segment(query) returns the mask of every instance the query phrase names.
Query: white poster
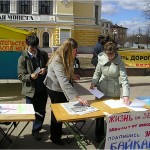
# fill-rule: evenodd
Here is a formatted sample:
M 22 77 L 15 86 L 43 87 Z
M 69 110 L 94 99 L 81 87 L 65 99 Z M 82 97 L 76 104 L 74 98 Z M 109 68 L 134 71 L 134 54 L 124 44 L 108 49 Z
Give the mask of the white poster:
M 117 150 L 121 149 L 119 150 L 144 149 L 150 149 L 150 111 L 143 111 L 138 112 L 134 112 L 118 114 L 113 115 L 109 116 L 106 117 L 107 125 L 107 132 L 106 136 L 105 149 Z

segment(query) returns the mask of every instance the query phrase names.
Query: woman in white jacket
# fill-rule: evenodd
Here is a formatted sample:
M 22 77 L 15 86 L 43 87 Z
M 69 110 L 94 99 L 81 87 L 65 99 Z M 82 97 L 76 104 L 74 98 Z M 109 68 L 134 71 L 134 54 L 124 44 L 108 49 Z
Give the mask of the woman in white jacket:
M 124 63 L 121 59 L 121 57 L 118 53 L 117 51 L 118 49 L 114 43 L 113 42 L 109 42 L 104 45 L 104 52 L 100 53 L 98 57 L 98 63 L 95 70 L 90 88 L 93 89 L 96 85 L 97 87 L 97 89 L 104 93 L 104 97 L 111 98 L 120 98 L 121 94 L 120 88 L 119 77 L 122 85 L 122 96 L 123 100 L 126 105 L 129 105 L 129 100 L 130 88 L 127 75 L 126 70 Z M 96 136 L 96 140 L 99 142 L 102 138 L 104 134 L 104 118 L 98 118 L 96 121 L 96 128 L 95 132 Z
M 70 38 L 64 42 L 52 55 L 48 63 L 48 72 L 44 82 L 48 90 L 48 93 L 50 97 L 51 101 L 51 103 L 58 103 L 67 102 L 72 99 L 75 98 L 81 103 L 84 105 L 88 105 L 88 103 L 86 100 L 82 100 L 76 91 L 73 87 L 71 83 L 73 79 L 78 79 L 78 76 L 76 76 L 72 73 L 74 73 L 74 57 L 75 59 L 78 44 L 77 43 L 74 39 Z M 51 113 L 51 125 L 50 129 L 51 133 L 51 137 L 50 138 L 52 142 L 56 144 L 62 145 L 64 144 L 61 139 L 62 131 L 62 123 L 58 123 L 52 111 Z

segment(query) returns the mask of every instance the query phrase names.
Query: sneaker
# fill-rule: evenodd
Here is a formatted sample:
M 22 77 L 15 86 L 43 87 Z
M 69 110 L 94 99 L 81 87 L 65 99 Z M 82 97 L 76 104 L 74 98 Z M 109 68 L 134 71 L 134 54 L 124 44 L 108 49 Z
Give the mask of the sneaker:
M 40 131 L 34 131 L 36 132 L 32 132 L 32 136 L 33 135 L 35 140 L 39 141 L 43 138 L 42 137 L 39 132 Z

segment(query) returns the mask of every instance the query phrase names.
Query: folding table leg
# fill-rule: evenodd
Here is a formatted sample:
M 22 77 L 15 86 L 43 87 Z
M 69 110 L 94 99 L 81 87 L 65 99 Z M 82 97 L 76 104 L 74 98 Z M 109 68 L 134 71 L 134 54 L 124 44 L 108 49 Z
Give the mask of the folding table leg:
M 81 138 L 78 133 L 77 135 L 76 133 L 69 124 L 68 122 L 64 122 L 65 126 L 69 128 L 70 132 L 73 134 L 77 141 L 77 144 L 82 147 L 82 149 L 86 150 L 87 148 L 86 149 L 86 144 Z
M 19 123 L 13 122 L 7 131 L 4 135 L 1 141 L 0 140 L 0 145 L 2 145 L 7 139 L 11 139 L 9 138 L 12 133 L 18 125 L 20 123 L 18 122 Z
M 13 142 L 9 147 L 10 150 L 13 146 L 15 144 L 22 133 L 28 125 L 30 121 L 28 121 L 23 128 L 19 133 L 15 140 Z
M 4 136 L 2 137 L 6 136 L 6 134 L 2 128 L 0 126 L 0 133 Z M 12 140 L 11 139 L 7 137 L 7 139 L 11 144 L 12 142 Z M 3 137 L 1 141 L 0 142 L 0 146 L 2 142 L 1 142 L 3 139 Z

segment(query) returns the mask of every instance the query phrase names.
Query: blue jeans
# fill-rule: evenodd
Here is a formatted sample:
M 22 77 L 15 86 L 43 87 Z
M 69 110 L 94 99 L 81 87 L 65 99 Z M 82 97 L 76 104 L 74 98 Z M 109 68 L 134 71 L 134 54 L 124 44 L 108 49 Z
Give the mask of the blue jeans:
M 27 97 L 26 98 L 26 103 L 29 104 L 33 104 L 33 105 L 35 112 L 35 118 L 36 118 L 34 122 L 33 120 L 33 127 L 32 132 L 39 131 L 43 128 L 42 127 L 44 121 L 46 110 L 47 96 L 47 92 L 43 91 L 45 92 L 39 92 L 35 94 L 33 98 Z

